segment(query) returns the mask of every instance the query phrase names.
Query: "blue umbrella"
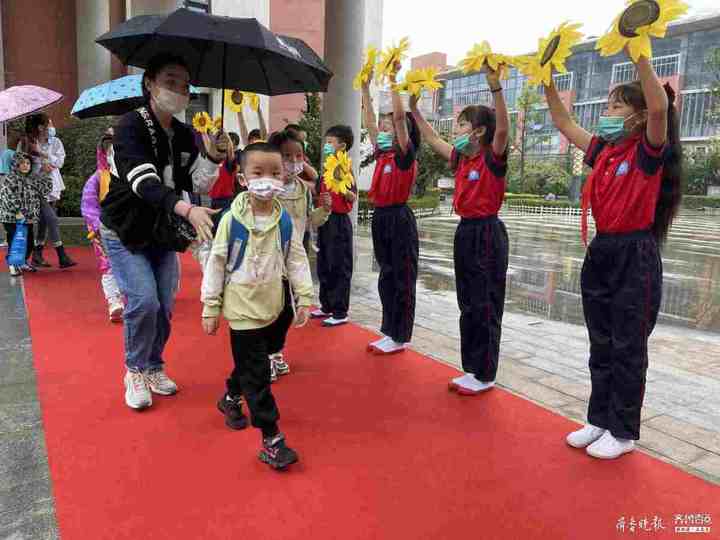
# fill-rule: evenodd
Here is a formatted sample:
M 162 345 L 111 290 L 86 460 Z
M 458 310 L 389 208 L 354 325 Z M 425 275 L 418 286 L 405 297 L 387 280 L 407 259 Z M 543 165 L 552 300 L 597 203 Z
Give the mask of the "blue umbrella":
M 83 119 L 106 116 L 120 116 L 141 106 L 145 103 L 142 91 L 142 74 L 130 75 L 107 82 L 83 91 L 79 98 L 74 105 L 71 114 L 79 119 Z M 191 86 L 190 90 L 191 94 L 198 94 L 197 88 Z

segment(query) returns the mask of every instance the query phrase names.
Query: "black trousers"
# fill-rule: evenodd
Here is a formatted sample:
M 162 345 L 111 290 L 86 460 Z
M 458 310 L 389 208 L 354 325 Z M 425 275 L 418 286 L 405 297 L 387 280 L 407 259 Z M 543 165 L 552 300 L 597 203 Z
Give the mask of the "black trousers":
M 26 260 L 31 256 L 34 245 L 34 228 L 32 224 L 28 224 L 27 227 L 28 233 L 27 237 Z M 13 239 L 16 231 L 16 223 L 3 223 L 6 232 L 8 247 L 7 252 L 9 253 L 12 246 Z
M 418 271 L 419 243 L 415 217 L 411 209 L 406 205 L 375 208 L 372 220 L 372 232 L 374 255 L 380 267 L 378 287 L 383 311 L 381 333 L 400 343 L 405 343 L 411 341 L 414 323 L 416 299 L 416 284 Z
M 454 239 L 454 258 L 457 298 L 460 311 L 460 329 L 462 365 L 465 372 L 474 374 L 479 381 L 486 382 L 494 381 L 497 373 L 504 307 L 509 248 L 508 237 L 505 226 L 496 216 L 486 218 L 470 219 L 463 218 L 456 231 Z
M 590 357 L 589 364 L 592 386 L 588 414 L 588 423 L 608 430 L 617 438 L 638 440 L 648 363 L 648 340 L 657 320 L 662 295 L 662 263 L 655 239 L 648 231 L 623 234 L 598 234 L 590 244 L 582 269 L 581 284 L 584 313 L 590 340 Z
M 317 270 L 319 282 L 319 298 L 323 312 L 332 314 L 334 318 L 341 319 L 346 317 L 349 309 L 350 293 L 353 265 L 353 227 L 348 214 L 337 214 L 333 213 L 329 217 L 327 222 L 318 229 L 318 241 Z

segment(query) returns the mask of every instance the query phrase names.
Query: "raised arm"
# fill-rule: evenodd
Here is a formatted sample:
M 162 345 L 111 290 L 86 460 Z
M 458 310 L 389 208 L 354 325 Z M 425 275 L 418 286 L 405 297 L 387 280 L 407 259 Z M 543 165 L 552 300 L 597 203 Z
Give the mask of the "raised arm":
M 447 160 L 450 160 L 453 148 L 448 142 L 442 139 L 424 117 L 417 106 L 419 98 L 414 95 L 410 97 L 409 107 L 412 114 L 416 121 L 423 140 L 427 142 L 439 156 Z
M 390 77 L 392 102 L 393 111 L 392 115 L 392 119 L 395 130 L 395 135 L 399 146 L 403 154 L 407 153 L 409 142 L 409 137 L 406 118 L 405 111 L 401 96 L 396 88 L 396 76 L 401 66 L 398 62 L 394 67 L 393 71 Z
M 369 137 L 374 147 L 377 145 L 378 128 L 369 87 L 372 80 L 372 74 L 368 81 L 362 84 L 362 104 L 365 127 L 367 128 Z
M 237 116 L 239 127 L 241 140 L 243 147 L 247 146 L 248 144 L 249 133 L 245 119 L 243 109 L 237 112 Z
M 263 114 L 262 109 L 260 105 L 258 105 L 257 113 L 258 119 L 258 123 L 261 136 L 262 140 L 266 141 L 268 138 L 268 133 L 267 128 Z
M 510 126 L 509 116 L 500 81 L 499 73 L 487 67 L 486 77 L 494 100 L 496 119 L 496 127 L 494 137 L 492 143 L 493 153 L 498 156 L 504 155 L 507 148 L 509 133 L 509 124 Z
M 592 135 L 574 121 L 563 104 L 552 80 L 550 85 L 545 87 L 545 94 L 554 125 L 570 142 L 586 153 L 592 139 Z
M 667 122 L 668 100 L 666 92 L 652 67 L 651 62 L 645 57 L 641 57 L 636 65 L 647 107 L 647 120 L 646 133 L 648 142 L 655 147 L 660 147 L 665 144 L 667 137 Z

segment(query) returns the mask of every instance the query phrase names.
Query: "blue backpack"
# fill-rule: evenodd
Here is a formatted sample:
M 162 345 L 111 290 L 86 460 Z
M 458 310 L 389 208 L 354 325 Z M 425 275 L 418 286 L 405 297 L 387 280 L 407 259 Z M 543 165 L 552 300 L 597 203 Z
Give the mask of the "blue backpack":
M 228 261 L 227 266 L 228 274 L 236 271 L 241 265 L 248 242 L 249 232 L 245 226 L 231 215 L 230 233 L 228 237 Z M 292 219 L 286 210 L 282 209 L 279 223 L 282 249 L 284 257 L 287 258 L 289 251 L 290 242 L 292 238 L 293 226 Z

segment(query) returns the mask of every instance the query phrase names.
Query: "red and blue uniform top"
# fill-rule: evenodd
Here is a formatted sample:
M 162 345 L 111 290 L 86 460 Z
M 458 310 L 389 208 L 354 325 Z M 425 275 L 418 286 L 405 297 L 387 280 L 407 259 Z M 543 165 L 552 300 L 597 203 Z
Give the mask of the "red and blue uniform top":
M 403 156 L 397 147 L 385 152 L 381 151 L 376 147 L 375 154 L 376 164 L 370 191 L 368 197 L 375 207 L 386 207 L 406 204 L 417 177 L 417 171 L 416 150 L 411 142 L 408 142 L 407 150 Z
M 507 152 L 500 156 L 496 155 L 490 146 L 471 158 L 465 157 L 453 149 L 450 160 L 451 167 L 455 173 L 455 189 L 453 205 L 456 213 L 463 218 L 483 218 L 497 215 L 503 203 L 506 188 L 507 158 Z
M 663 167 L 669 148 L 668 144 L 658 148 L 651 146 L 644 132 L 625 139 L 616 144 L 611 144 L 598 136 L 593 137 L 586 153 L 585 163 L 593 169 L 583 187 L 582 200 L 582 232 L 583 240 L 587 245 L 587 208 L 591 207 L 598 233 L 622 233 L 649 230 L 654 223 L 656 207 L 660 192 L 663 173 Z

